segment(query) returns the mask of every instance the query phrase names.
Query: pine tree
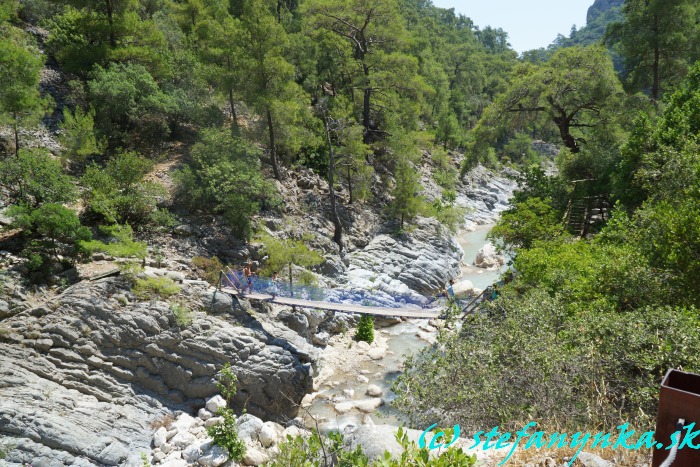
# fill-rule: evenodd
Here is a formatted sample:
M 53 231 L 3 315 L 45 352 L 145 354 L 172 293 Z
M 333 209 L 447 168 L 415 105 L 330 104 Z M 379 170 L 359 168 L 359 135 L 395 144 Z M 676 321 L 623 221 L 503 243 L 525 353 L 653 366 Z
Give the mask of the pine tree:
M 370 344 L 374 341 L 374 317 L 368 314 L 363 314 L 360 319 L 357 328 L 355 336 L 356 340 L 366 342 Z

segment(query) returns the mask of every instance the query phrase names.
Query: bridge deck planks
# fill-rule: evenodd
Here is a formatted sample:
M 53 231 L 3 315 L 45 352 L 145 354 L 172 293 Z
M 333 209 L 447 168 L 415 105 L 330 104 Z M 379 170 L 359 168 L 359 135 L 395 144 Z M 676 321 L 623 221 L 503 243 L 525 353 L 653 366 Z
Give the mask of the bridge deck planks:
M 342 303 L 337 303 L 314 301 L 302 299 L 282 297 L 278 296 L 273 299 L 271 295 L 256 293 L 241 294 L 235 289 L 222 286 L 221 291 L 231 295 L 257 300 L 265 300 L 277 304 L 335 311 L 377 315 L 378 316 L 404 317 L 411 318 L 438 318 L 442 315 L 442 311 L 438 309 L 417 309 L 389 308 L 365 306 Z

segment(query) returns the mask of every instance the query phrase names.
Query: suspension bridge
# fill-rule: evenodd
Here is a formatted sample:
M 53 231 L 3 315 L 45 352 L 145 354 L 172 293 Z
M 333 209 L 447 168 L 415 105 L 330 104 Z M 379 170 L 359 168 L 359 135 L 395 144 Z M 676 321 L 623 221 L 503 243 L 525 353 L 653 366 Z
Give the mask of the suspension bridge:
M 376 316 L 415 318 L 442 319 L 446 318 L 447 298 L 425 297 L 407 294 L 401 295 L 391 295 L 385 292 L 376 291 L 333 289 L 304 285 L 293 285 L 257 276 L 249 284 L 241 271 L 226 270 L 220 273 L 217 290 L 237 298 L 242 298 L 265 301 L 276 304 L 351 313 L 368 314 Z M 475 297 L 455 300 L 460 308 L 459 318 L 463 319 L 476 311 L 480 304 L 493 298 L 490 288 Z

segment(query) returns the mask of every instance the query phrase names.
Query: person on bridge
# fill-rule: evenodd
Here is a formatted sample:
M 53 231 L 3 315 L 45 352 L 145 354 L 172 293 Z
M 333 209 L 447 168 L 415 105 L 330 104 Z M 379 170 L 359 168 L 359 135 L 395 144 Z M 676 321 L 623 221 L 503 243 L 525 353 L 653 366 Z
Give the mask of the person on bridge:
M 272 284 L 271 285 L 271 290 L 272 299 L 274 300 L 279 291 L 279 282 L 280 280 L 278 276 L 278 272 L 274 270 L 271 280 Z
M 453 288 L 454 283 L 454 279 L 450 279 L 446 289 L 447 291 L 447 296 L 448 300 L 454 300 L 455 296 L 455 294 Z
M 244 273 L 246 281 L 246 288 L 249 293 L 252 293 L 252 278 L 253 274 L 252 269 L 252 264 L 251 260 L 248 260 L 244 269 Z

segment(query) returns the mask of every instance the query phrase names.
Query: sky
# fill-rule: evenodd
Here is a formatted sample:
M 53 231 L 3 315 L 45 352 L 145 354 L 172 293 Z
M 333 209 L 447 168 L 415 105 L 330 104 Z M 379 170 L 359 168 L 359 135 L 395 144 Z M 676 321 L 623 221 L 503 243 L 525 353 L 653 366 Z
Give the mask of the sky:
M 594 0 L 433 0 L 433 4 L 442 8 L 454 8 L 456 13 L 461 13 L 470 18 L 479 27 L 491 26 L 495 28 L 501 28 L 507 32 L 511 46 L 520 53 L 524 51 L 548 46 L 556 37 L 560 33 L 568 37 L 573 24 L 579 28 L 585 26 L 587 9 L 593 4 Z

